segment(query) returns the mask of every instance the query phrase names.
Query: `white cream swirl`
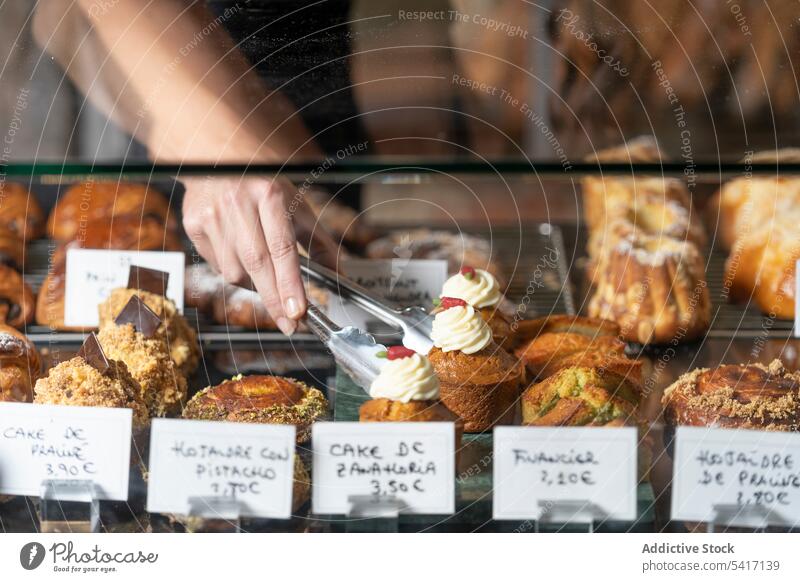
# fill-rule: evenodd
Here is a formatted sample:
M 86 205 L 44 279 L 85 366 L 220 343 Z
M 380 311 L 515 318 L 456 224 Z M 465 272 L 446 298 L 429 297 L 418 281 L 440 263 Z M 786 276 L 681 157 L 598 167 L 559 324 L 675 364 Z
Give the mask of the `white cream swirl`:
M 459 298 L 477 308 L 491 307 L 498 304 L 502 297 L 498 282 L 492 274 L 482 269 L 475 269 L 474 275 L 470 276 L 460 273 L 452 276 L 444 283 L 441 296 Z
M 406 403 L 413 400 L 435 400 L 439 398 L 440 383 L 428 358 L 419 354 L 415 354 L 408 357 L 386 361 L 381 368 L 379 374 L 371 384 L 369 392 L 372 398 L 385 398 Z
M 435 346 L 439 348 L 444 352 L 459 350 L 466 354 L 470 354 L 480 351 L 492 340 L 492 332 L 487 324 L 471 305 L 450 307 L 436 314 L 433 322 L 431 336 Z

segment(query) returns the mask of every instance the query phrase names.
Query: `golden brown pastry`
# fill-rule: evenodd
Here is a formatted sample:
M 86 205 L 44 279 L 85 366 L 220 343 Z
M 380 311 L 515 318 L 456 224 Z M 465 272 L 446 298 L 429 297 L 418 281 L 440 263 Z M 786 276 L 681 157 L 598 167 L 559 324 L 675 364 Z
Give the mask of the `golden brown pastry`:
M 385 362 L 381 365 L 379 373 L 370 386 L 369 393 L 372 398 L 361 405 L 359 412 L 359 421 L 364 422 L 455 422 L 455 448 L 459 450 L 464 428 L 464 422 L 440 402 L 440 382 L 429 359 L 403 346 L 392 346 L 385 351 Z
M 622 240 L 605 256 L 600 259 L 596 287 L 589 303 L 588 312 L 590 316 L 614 320 L 619 324 L 623 339 L 643 343 L 665 343 L 673 340 L 688 341 L 701 336 L 709 327 L 711 315 L 711 304 L 704 271 L 704 259 L 693 244 L 664 237 L 639 236 Z
M 32 291 L 21 275 L 11 267 L 0 264 L 0 322 L 18 328 L 33 320 L 35 309 L 35 299 Z
M 39 379 L 35 385 L 34 403 L 79 406 L 129 408 L 133 410 L 133 428 L 145 428 L 149 422 L 147 407 L 142 398 L 140 387 L 123 362 L 110 359 L 106 359 L 107 367 L 87 359 L 79 355 L 50 369 L 47 376 Z
M 200 359 L 200 351 L 196 331 L 191 327 L 183 316 L 178 312 L 174 302 L 162 295 L 139 289 L 119 288 L 113 290 L 107 299 L 98 306 L 99 326 L 101 330 L 107 325 L 112 325 L 114 320 L 134 295 L 138 296 L 162 321 L 157 333 L 166 343 L 173 361 L 181 374 L 188 377 L 196 370 Z
M 4 229 L 0 229 L 0 264 L 4 264 L 15 268 L 21 271 L 24 265 L 25 249 L 25 240 L 10 231 Z
M 44 214 L 35 197 L 22 185 L 15 183 L 5 182 L 0 190 L 0 229 L 7 231 L 23 241 L 33 240 L 42 236 L 44 228 Z
M 700 368 L 683 375 L 674 383 L 666 389 L 662 399 L 665 420 L 668 425 L 709 426 L 725 428 L 744 428 L 780 431 L 800 431 L 800 373 L 787 371 L 780 360 L 775 359 L 768 365 L 756 363 L 747 365 L 724 365 L 714 369 Z
M 224 285 L 222 292 L 217 295 L 213 302 L 213 318 L 218 324 L 228 326 L 235 326 L 264 331 L 277 331 L 278 327 L 268 312 L 258 293 L 252 290 L 232 285 Z
M 195 307 L 199 313 L 209 313 L 213 311 L 215 301 L 222 295 L 225 285 L 223 278 L 207 263 L 195 263 L 186 267 L 185 272 L 184 297 L 184 304 L 189 307 Z
M 98 339 L 108 357 L 125 363 L 129 371 L 140 387 L 142 398 L 146 405 L 150 417 L 163 417 L 179 413 L 187 395 L 187 382 L 185 377 L 179 372 L 171 358 L 166 344 L 161 336 L 148 337 L 136 329 L 133 324 L 127 323 L 122 325 L 106 325 L 99 332 Z
M 0 401 L 29 402 L 33 401 L 33 386 L 40 374 L 40 360 L 38 352 L 32 342 L 24 335 L 12 327 L 5 325 L 0 325 Z
M 735 302 L 745 302 L 754 301 L 760 310 L 772 318 L 785 319 L 795 319 L 795 300 L 796 262 L 800 257 L 800 233 L 797 226 L 800 222 L 800 213 L 796 208 L 760 226 L 755 226 L 752 231 L 737 238 L 726 262 L 724 285 L 729 288 L 729 299 Z
M 239 375 L 216 386 L 208 387 L 195 395 L 187 404 L 183 412 L 183 417 L 191 419 L 272 424 L 290 424 L 296 427 L 298 444 L 307 443 L 311 435 L 311 425 L 327 413 L 327 401 L 320 391 L 294 379 L 271 376 L 254 375 L 244 377 Z
M 71 186 L 61 197 L 51 212 L 48 219 L 47 228 L 51 237 L 62 243 L 81 238 L 85 228 L 99 222 L 109 222 L 122 216 L 128 216 L 133 220 L 154 219 L 169 231 L 173 233 L 177 231 L 177 222 L 170 212 L 168 201 L 160 192 L 140 184 L 90 181 Z
M 523 424 L 538 426 L 616 426 L 624 424 L 633 418 L 640 399 L 640 393 L 638 387 L 624 378 L 608 370 L 584 367 L 574 367 L 563 369 L 542 381 L 527 388 L 522 395 L 522 414 Z
M 618 338 L 613 336 L 600 336 L 596 337 L 586 334 L 567 332 L 547 332 L 541 334 L 516 350 L 515 355 L 522 361 L 533 376 L 543 378 L 552 374 L 563 366 L 563 360 L 577 354 L 585 354 L 589 352 L 613 358 L 624 358 L 626 344 Z
M 514 418 L 520 387 L 524 379 L 524 367 L 511 355 L 494 343 L 491 330 L 474 308 L 459 298 L 443 297 L 433 321 L 432 338 L 435 345 L 427 355 L 440 382 L 440 399 L 447 407 L 464 421 L 466 432 L 483 432 L 498 423 L 505 423 Z

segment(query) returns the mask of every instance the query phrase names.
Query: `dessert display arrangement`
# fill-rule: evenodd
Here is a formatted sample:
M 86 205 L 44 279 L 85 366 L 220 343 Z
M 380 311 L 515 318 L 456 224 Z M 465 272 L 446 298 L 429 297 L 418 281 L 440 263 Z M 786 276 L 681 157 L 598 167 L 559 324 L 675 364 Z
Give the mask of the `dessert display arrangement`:
M 663 177 L 588 176 L 582 182 L 585 234 L 574 238 L 585 263 L 563 264 L 567 249 L 558 248 L 554 288 L 529 284 L 543 248 L 529 248 L 528 263 L 507 265 L 502 252 L 485 235 L 419 228 L 384 230 L 360 222 L 353 210 L 313 194 L 309 203 L 352 258 L 442 261 L 446 276 L 419 324 L 430 348 L 424 350 L 398 338 L 384 345 L 363 330 L 352 350 L 359 359 L 357 375 L 330 346 L 351 336 L 324 336 L 310 315 L 295 338 L 283 337 L 254 291 L 228 284 L 208 264 L 194 259 L 172 202 L 156 188 L 139 184 L 91 181 L 65 187 L 48 215 L 24 186 L 6 183 L 0 210 L 0 526 L 4 531 L 77 530 L 88 519 L 80 512 L 47 526 L 45 506 L 61 498 L 43 493 L 68 483 L 88 483 L 88 505 L 98 509 L 98 531 L 516 531 L 526 522 L 561 531 L 681 531 L 716 527 L 796 530 L 800 479 L 791 462 L 722 486 L 738 469 L 737 450 L 752 454 L 760 441 L 800 432 L 800 380 L 792 339 L 767 336 L 764 350 L 730 349 L 738 340 L 734 329 L 718 344 L 710 336 L 719 297 L 709 282 L 724 276 L 731 303 L 750 302 L 768 318 L 794 318 L 798 179 L 751 177 L 727 181 L 701 210 L 681 179 Z M 149 264 L 125 263 L 96 304 L 96 324 L 75 325 L 67 313 L 71 249 L 186 254 L 182 304 L 175 299 L 170 273 Z M 64 415 L 97 431 L 108 408 L 130 418 L 129 426 L 115 418 L 97 437 L 90 462 L 57 444 L 26 443 L 40 414 Z M 654 142 L 636 140 L 594 156 L 599 161 L 660 161 Z M 315 313 L 328 314 L 337 294 L 310 279 L 305 287 Z M 31 463 L 18 479 L 10 477 L 5 456 Z M 703 471 L 716 453 L 720 459 L 711 477 L 689 473 L 692 459 Z M 571 297 L 574 279 L 583 279 L 588 297 L 581 305 Z M 708 256 L 726 252 L 725 273 L 713 273 Z M 42 462 L 41 493 L 23 484 Z M 766 458 L 797 443 L 788 441 L 757 450 Z M 694 450 L 701 429 L 709 435 L 705 457 Z M 763 153 L 764 159 L 793 159 L 797 151 Z M 35 261 L 47 245 L 47 270 Z M 624 473 L 628 494 L 614 489 Z M 126 474 L 115 484 L 112 465 Z M 738 503 L 732 519 L 721 515 Z M 558 232 L 556 224 L 535 234 Z

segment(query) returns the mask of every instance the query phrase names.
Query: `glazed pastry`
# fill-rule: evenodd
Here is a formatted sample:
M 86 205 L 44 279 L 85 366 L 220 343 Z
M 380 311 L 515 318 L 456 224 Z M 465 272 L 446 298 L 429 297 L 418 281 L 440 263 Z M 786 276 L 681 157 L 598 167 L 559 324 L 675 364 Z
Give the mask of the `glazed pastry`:
M 0 401 L 21 402 L 31 402 L 33 398 L 33 386 L 40 373 L 40 358 L 35 346 L 22 334 L 11 326 L 0 325 Z
M 147 406 L 150 417 L 163 417 L 179 412 L 187 394 L 187 379 L 177 370 L 163 337 L 156 334 L 161 321 L 156 315 L 145 306 L 135 294 L 121 313 L 112 324 L 106 325 L 99 332 L 98 339 L 107 357 L 125 363 L 132 376 L 140 386 L 142 398 Z
M 664 343 L 674 340 L 688 341 L 701 336 L 710 325 L 711 309 L 710 300 L 705 278 L 703 258 L 693 244 L 664 237 L 635 237 L 621 240 L 607 256 L 601 258 L 596 288 L 589 302 L 588 312 L 590 316 L 614 320 L 620 325 L 622 336 L 625 340 L 643 343 Z
M 327 414 L 327 401 L 320 391 L 294 379 L 274 376 L 244 376 L 239 375 L 216 386 L 208 387 L 195 395 L 188 403 L 183 412 L 183 417 L 189 419 L 273 424 L 290 424 L 296 427 L 298 445 L 310 440 L 312 423 Z
M 440 399 L 447 407 L 464 421 L 466 432 L 482 432 L 501 422 L 512 420 L 525 370 L 514 358 L 494 343 L 490 329 L 474 308 L 461 299 L 445 297 L 441 300 L 440 310 L 434 318 L 432 336 L 434 345 L 428 356 L 440 382 Z
M 774 318 L 785 319 L 795 319 L 795 268 L 797 259 L 800 258 L 800 233 L 797 226 L 800 221 L 800 214 L 795 207 L 792 211 L 788 211 L 780 217 L 776 217 L 760 226 L 754 226 L 752 231 L 741 235 L 735 242 L 726 263 L 724 284 L 729 287 L 729 298 L 736 302 L 748 302 L 753 300 L 762 312 Z
M 200 351 L 196 332 L 178 311 L 173 301 L 163 295 L 140 289 L 118 288 L 113 290 L 106 300 L 98 306 L 99 326 L 101 330 L 108 325 L 113 325 L 114 320 L 134 295 L 138 296 L 162 321 L 156 334 L 166 342 L 173 361 L 179 372 L 186 377 L 191 376 L 197 368 L 200 358 Z
M 639 388 L 621 376 L 607 370 L 585 367 L 574 367 L 563 369 L 542 381 L 527 388 L 522 395 L 522 424 L 537 426 L 621 426 L 632 420 L 640 398 Z
M 441 297 L 447 296 L 462 299 L 475 308 L 490 327 L 495 343 L 504 347 L 512 341 L 511 321 L 499 310 L 503 297 L 497 279 L 490 273 L 483 269 L 478 269 L 468 266 L 464 266 L 444 283 L 442 290 Z
M 502 289 L 506 282 L 499 266 L 492 258 L 492 247 L 490 242 L 483 238 L 471 235 L 424 229 L 416 229 L 408 231 L 395 232 L 372 242 L 366 247 L 366 255 L 371 258 L 412 259 L 440 259 L 448 261 L 448 273 L 457 273 L 463 265 L 471 265 L 482 268 L 494 275 Z
M 780 360 L 775 359 L 767 366 L 758 363 L 746 365 L 724 365 L 714 369 L 700 368 L 683 375 L 665 390 L 662 400 L 665 421 L 669 425 L 708 426 L 724 428 L 743 428 L 779 431 L 800 431 L 800 373 L 787 371 Z
M 440 383 L 428 358 L 402 346 L 393 346 L 388 349 L 386 354 L 387 362 L 381 366 L 380 373 L 370 386 L 369 393 L 372 399 L 362 404 L 359 410 L 359 421 L 364 422 L 455 422 L 455 447 L 459 449 L 464 427 L 463 422 L 439 401 Z
M 141 389 L 123 362 L 106 358 L 93 333 L 87 340 L 79 355 L 50 369 L 47 376 L 39 379 L 35 385 L 34 403 L 62 405 L 121 408 L 130 408 L 133 412 L 133 426 L 140 429 L 146 427 L 149 422 L 147 407 L 141 396 Z
M 15 183 L 5 182 L 0 190 L 0 229 L 7 231 L 23 241 L 33 240 L 42 236 L 44 228 L 44 214 L 35 197 L 24 186 Z
M 90 181 L 71 186 L 61 197 L 51 212 L 48 220 L 47 227 L 51 237 L 60 242 L 64 243 L 81 237 L 81 229 L 86 225 L 92 225 L 98 222 L 109 222 L 122 216 L 128 216 L 135 220 L 151 218 L 171 232 L 177 232 L 177 222 L 170 212 L 168 200 L 159 192 L 141 184 Z
M 21 275 L 11 267 L 0 264 L 0 322 L 18 328 L 33 320 L 35 308 L 35 299 L 32 291 Z

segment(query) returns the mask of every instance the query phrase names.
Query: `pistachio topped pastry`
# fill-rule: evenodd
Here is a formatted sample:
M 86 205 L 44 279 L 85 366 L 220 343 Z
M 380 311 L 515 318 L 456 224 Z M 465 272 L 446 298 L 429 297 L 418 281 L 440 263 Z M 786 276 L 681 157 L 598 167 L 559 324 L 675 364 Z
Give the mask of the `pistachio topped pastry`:
M 222 420 L 236 422 L 291 424 L 296 426 L 298 444 L 309 441 L 313 422 L 324 416 L 327 411 L 327 401 L 321 392 L 295 379 L 263 375 L 243 376 L 239 375 L 216 386 L 208 387 L 197 394 L 188 402 L 183 413 L 183 418 L 205 420 Z

